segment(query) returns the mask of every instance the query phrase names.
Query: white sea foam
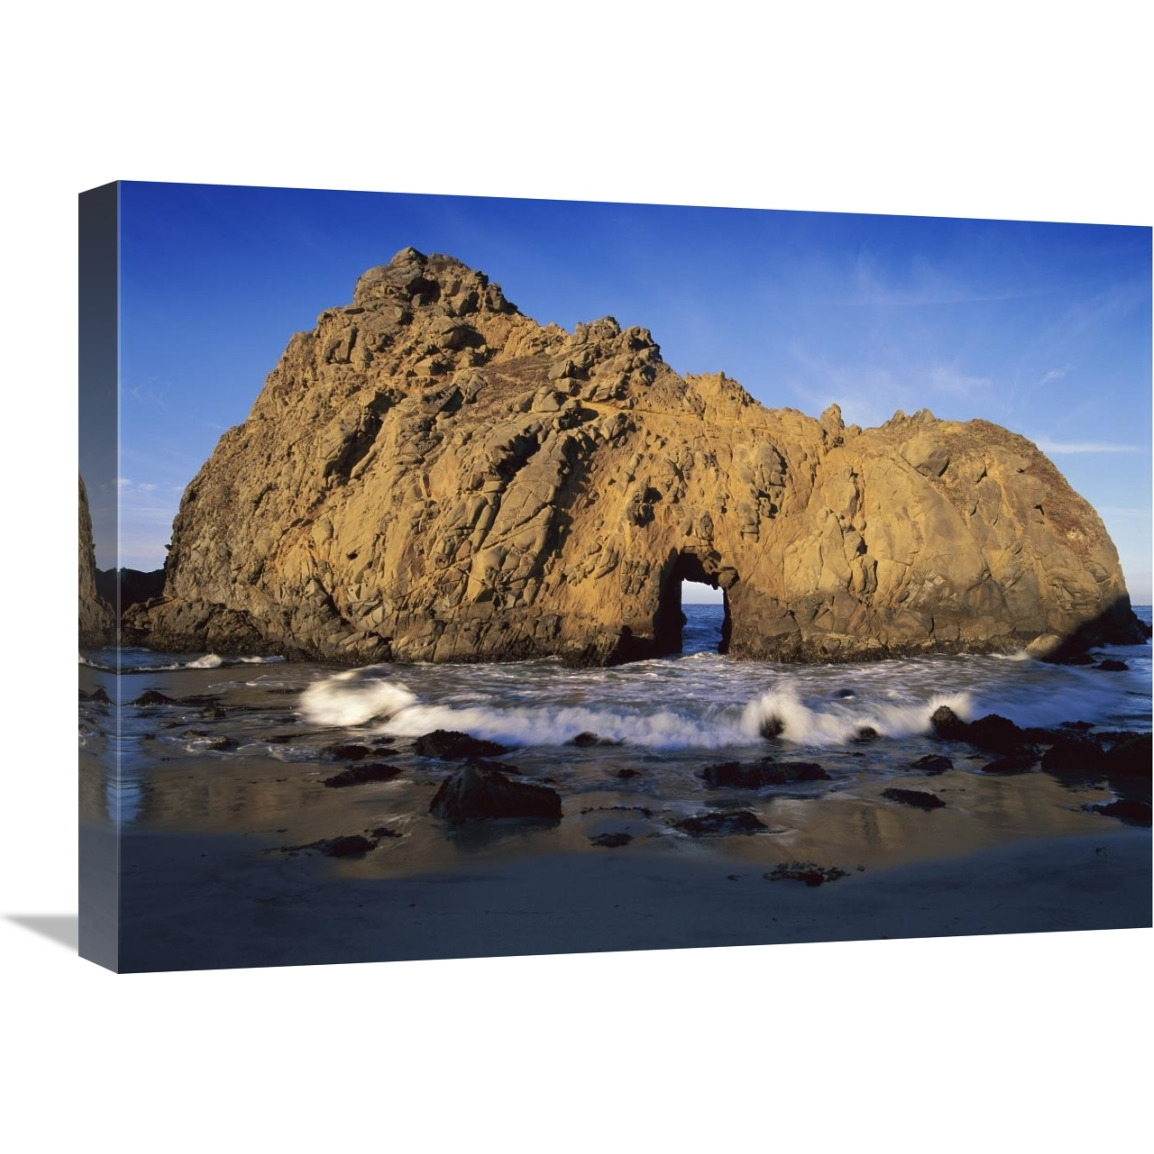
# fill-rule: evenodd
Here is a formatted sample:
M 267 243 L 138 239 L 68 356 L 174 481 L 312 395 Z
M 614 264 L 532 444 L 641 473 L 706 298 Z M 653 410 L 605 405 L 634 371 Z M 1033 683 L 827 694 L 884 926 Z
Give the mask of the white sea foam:
M 187 661 L 178 661 L 160 664 L 139 664 L 124 667 L 120 672 L 129 673 L 170 672 L 193 669 L 213 669 L 241 665 L 269 664 L 285 662 L 285 658 L 281 656 L 236 656 L 222 657 L 216 654 L 206 654 Z
M 699 654 L 690 659 L 649 661 L 605 670 L 569 670 L 549 661 L 490 666 L 407 666 L 406 685 L 394 680 L 398 667 L 385 665 L 335 674 L 315 683 L 302 696 L 299 709 L 308 721 L 333 726 L 374 724 L 374 731 L 396 737 L 415 737 L 436 729 L 456 730 L 517 747 L 557 747 L 586 732 L 616 743 L 659 751 L 755 747 L 771 729 L 786 746 L 843 748 L 868 728 L 884 738 L 900 740 L 930 734 L 932 713 L 944 704 L 965 722 L 996 712 L 1022 725 L 1052 726 L 1071 719 L 1103 724 L 1141 724 L 1141 709 L 1149 715 L 1149 656 L 1142 668 L 1120 674 L 984 656 L 929 656 L 854 666 L 791 666 L 732 662 L 715 654 Z
M 309 686 L 300 699 L 300 711 L 313 724 L 352 726 L 379 720 L 376 732 L 395 737 L 416 737 L 438 729 L 459 731 L 516 747 L 565 745 L 581 733 L 592 733 L 607 741 L 656 750 L 711 749 L 757 745 L 769 721 L 778 722 L 782 741 L 802 746 L 830 747 L 849 743 L 867 726 L 886 737 L 902 737 L 930 732 L 932 713 L 945 704 L 964 720 L 974 715 L 971 694 L 964 692 L 936 694 L 928 699 L 862 702 L 858 695 L 802 699 L 797 689 L 790 686 L 769 691 L 743 706 L 682 697 L 680 709 L 634 703 L 557 702 L 557 685 L 549 702 L 548 686 L 542 685 L 533 693 L 541 702 L 495 704 L 492 693 L 479 702 L 465 703 L 466 694 L 447 690 L 440 701 L 419 700 L 406 686 L 379 676 L 385 667 L 339 673 Z
M 883 737 L 905 737 L 930 732 L 932 714 L 941 706 L 946 705 L 961 719 L 968 720 L 973 710 L 971 695 L 965 692 L 933 695 L 928 701 L 860 703 L 857 695 L 807 704 L 793 688 L 770 691 L 748 704 L 742 713 L 741 730 L 750 738 L 758 737 L 767 729 L 786 741 L 805 746 L 838 746 L 850 742 L 864 729 L 871 729 Z
M 416 697 L 402 684 L 374 675 L 371 668 L 343 672 L 313 683 L 302 694 L 299 705 L 302 716 L 312 724 L 336 726 L 354 726 L 392 715 L 417 701 Z
M 538 706 L 495 709 L 482 706 L 460 707 L 415 704 L 400 710 L 380 730 L 390 736 L 415 737 L 437 729 L 453 730 L 515 746 L 545 746 L 566 744 L 581 733 L 593 733 L 605 740 L 655 749 L 710 748 L 747 741 L 735 724 L 669 710 L 644 711 L 576 706 Z

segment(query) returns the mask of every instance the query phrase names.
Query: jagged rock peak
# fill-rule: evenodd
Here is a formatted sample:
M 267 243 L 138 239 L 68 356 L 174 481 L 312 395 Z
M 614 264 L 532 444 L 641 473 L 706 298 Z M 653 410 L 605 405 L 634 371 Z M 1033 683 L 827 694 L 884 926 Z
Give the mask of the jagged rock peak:
M 1030 442 L 984 421 L 941 422 L 925 409 L 868 430 L 846 425 L 836 404 L 816 419 L 790 409 L 767 410 L 726 374 L 681 377 L 665 364 L 650 332 L 606 317 L 567 331 L 523 317 L 488 278 L 453 259 L 406 249 L 359 279 L 351 306 L 322 312 L 314 332 L 294 335 L 244 424 L 226 434 L 185 494 L 174 526 L 163 600 L 128 611 L 135 637 L 159 647 L 296 653 L 351 662 L 508 659 L 558 655 L 576 663 L 609 663 L 675 651 L 681 642 L 681 579 L 704 581 L 725 591 L 724 645 L 733 656 L 785 660 L 845 660 L 926 651 L 1002 650 L 1064 638 L 1139 639 L 1116 554 L 1099 518 Z
M 436 305 L 448 315 L 462 317 L 484 310 L 500 313 L 517 313 L 516 307 L 505 298 L 499 286 L 491 283 L 486 275 L 469 267 L 453 257 L 440 254 L 427 256 L 411 246 L 398 251 L 389 263 L 369 270 L 358 279 L 354 293 L 353 308 L 364 308 L 381 303 L 399 305 L 407 308 Z

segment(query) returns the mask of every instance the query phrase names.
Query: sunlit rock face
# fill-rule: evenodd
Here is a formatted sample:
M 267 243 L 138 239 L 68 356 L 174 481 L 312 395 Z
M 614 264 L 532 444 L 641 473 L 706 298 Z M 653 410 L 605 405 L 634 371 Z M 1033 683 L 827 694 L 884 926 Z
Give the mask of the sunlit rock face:
M 96 648 L 111 642 L 114 637 L 114 615 L 110 606 L 98 594 L 96 586 L 96 566 L 92 525 L 86 490 L 83 479 L 79 477 L 79 585 L 78 590 L 79 644 L 81 648 Z
M 505 660 L 557 654 L 577 664 L 606 664 L 677 651 L 681 642 L 680 580 L 702 580 L 726 591 L 724 645 L 735 658 L 849 660 L 920 652 L 1055 647 L 1062 638 L 1138 639 L 1117 556 L 1099 517 L 1028 440 L 986 422 L 941 422 L 926 410 L 867 430 L 845 426 L 835 405 L 816 420 L 791 409 L 765 409 L 725 374 L 681 377 L 665 364 L 649 331 L 602 319 L 569 332 L 524 317 L 485 276 L 449 257 L 406 250 L 360 277 L 350 306 L 324 311 L 312 332 L 295 334 L 244 424 L 229 431 L 185 493 L 174 527 L 163 599 L 128 611 L 133 636 L 163 648 L 280 652 L 356 662 Z

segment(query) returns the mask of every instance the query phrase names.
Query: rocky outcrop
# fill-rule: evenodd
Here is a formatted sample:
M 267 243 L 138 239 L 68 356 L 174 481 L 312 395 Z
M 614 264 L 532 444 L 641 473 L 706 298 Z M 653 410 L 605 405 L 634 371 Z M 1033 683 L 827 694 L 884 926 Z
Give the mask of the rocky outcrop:
M 295 334 L 244 424 L 229 431 L 185 493 L 174 527 L 163 598 L 126 613 L 135 637 L 158 647 L 296 653 L 353 662 L 499 660 L 558 654 L 577 664 L 604 664 L 676 651 L 681 643 L 680 580 L 701 580 L 726 591 L 725 648 L 739 658 L 841 661 L 925 651 L 996 650 L 1028 645 L 1049 653 L 1069 638 L 1136 640 L 1143 634 L 1131 610 L 1114 547 L 1098 517 L 1031 442 L 984 421 L 948 422 L 922 411 L 867 430 L 845 425 L 836 405 L 815 420 L 791 409 L 766 410 L 726 375 L 679 377 L 663 360 L 650 332 L 605 318 L 569 332 L 522 316 L 489 279 L 452 259 L 407 250 L 360 278 L 351 305 L 322 313 L 313 332 Z
M 92 526 L 86 490 L 83 479 L 79 477 L 79 577 L 78 598 L 79 614 L 78 643 L 81 648 L 97 648 L 113 642 L 115 635 L 113 609 L 97 592 L 97 574 Z

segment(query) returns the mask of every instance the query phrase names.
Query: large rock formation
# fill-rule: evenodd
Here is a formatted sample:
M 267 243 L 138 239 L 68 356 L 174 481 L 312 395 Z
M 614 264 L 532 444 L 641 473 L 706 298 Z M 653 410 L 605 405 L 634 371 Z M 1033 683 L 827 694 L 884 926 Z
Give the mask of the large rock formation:
M 1074 634 L 1093 640 L 1139 638 L 1113 545 L 1098 517 L 1029 441 L 986 422 L 940 422 L 926 410 L 867 430 L 845 426 L 836 405 L 816 420 L 790 409 L 766 410 L 725 374 L 682 378 L 666 365 L 648 331 L 603 319 L 569 332 L 525 318 L 485 276 L 450 258 L 407 250 L 359 279 L 351 306 L 324 311 L 312 332 L 295 334 L 244 424 L 229 431 L 185 493 L 174 527 L 163 600 L 130 610 L 127 619 L 153 646 L 299 653 L 354 662 L 507 659 L 557 654 L 577 663 L 607 663 L 676 651 L 681 641 L 680 581 L 688 577 L 726 590 L 725 645 L 734 657 L 837 661 L 924 651 L 993 650 L 1035 643 L 1044 649 Z
M 79 581 L 78 594 L 79 618 L 78 643 L 81 648 L 97 648 L 111 642 L 114 638 L 114 613 L 110 606 L 97 592 L 94 543 L 91 519 L 86 490 L 83 479 L 79 477 Z

